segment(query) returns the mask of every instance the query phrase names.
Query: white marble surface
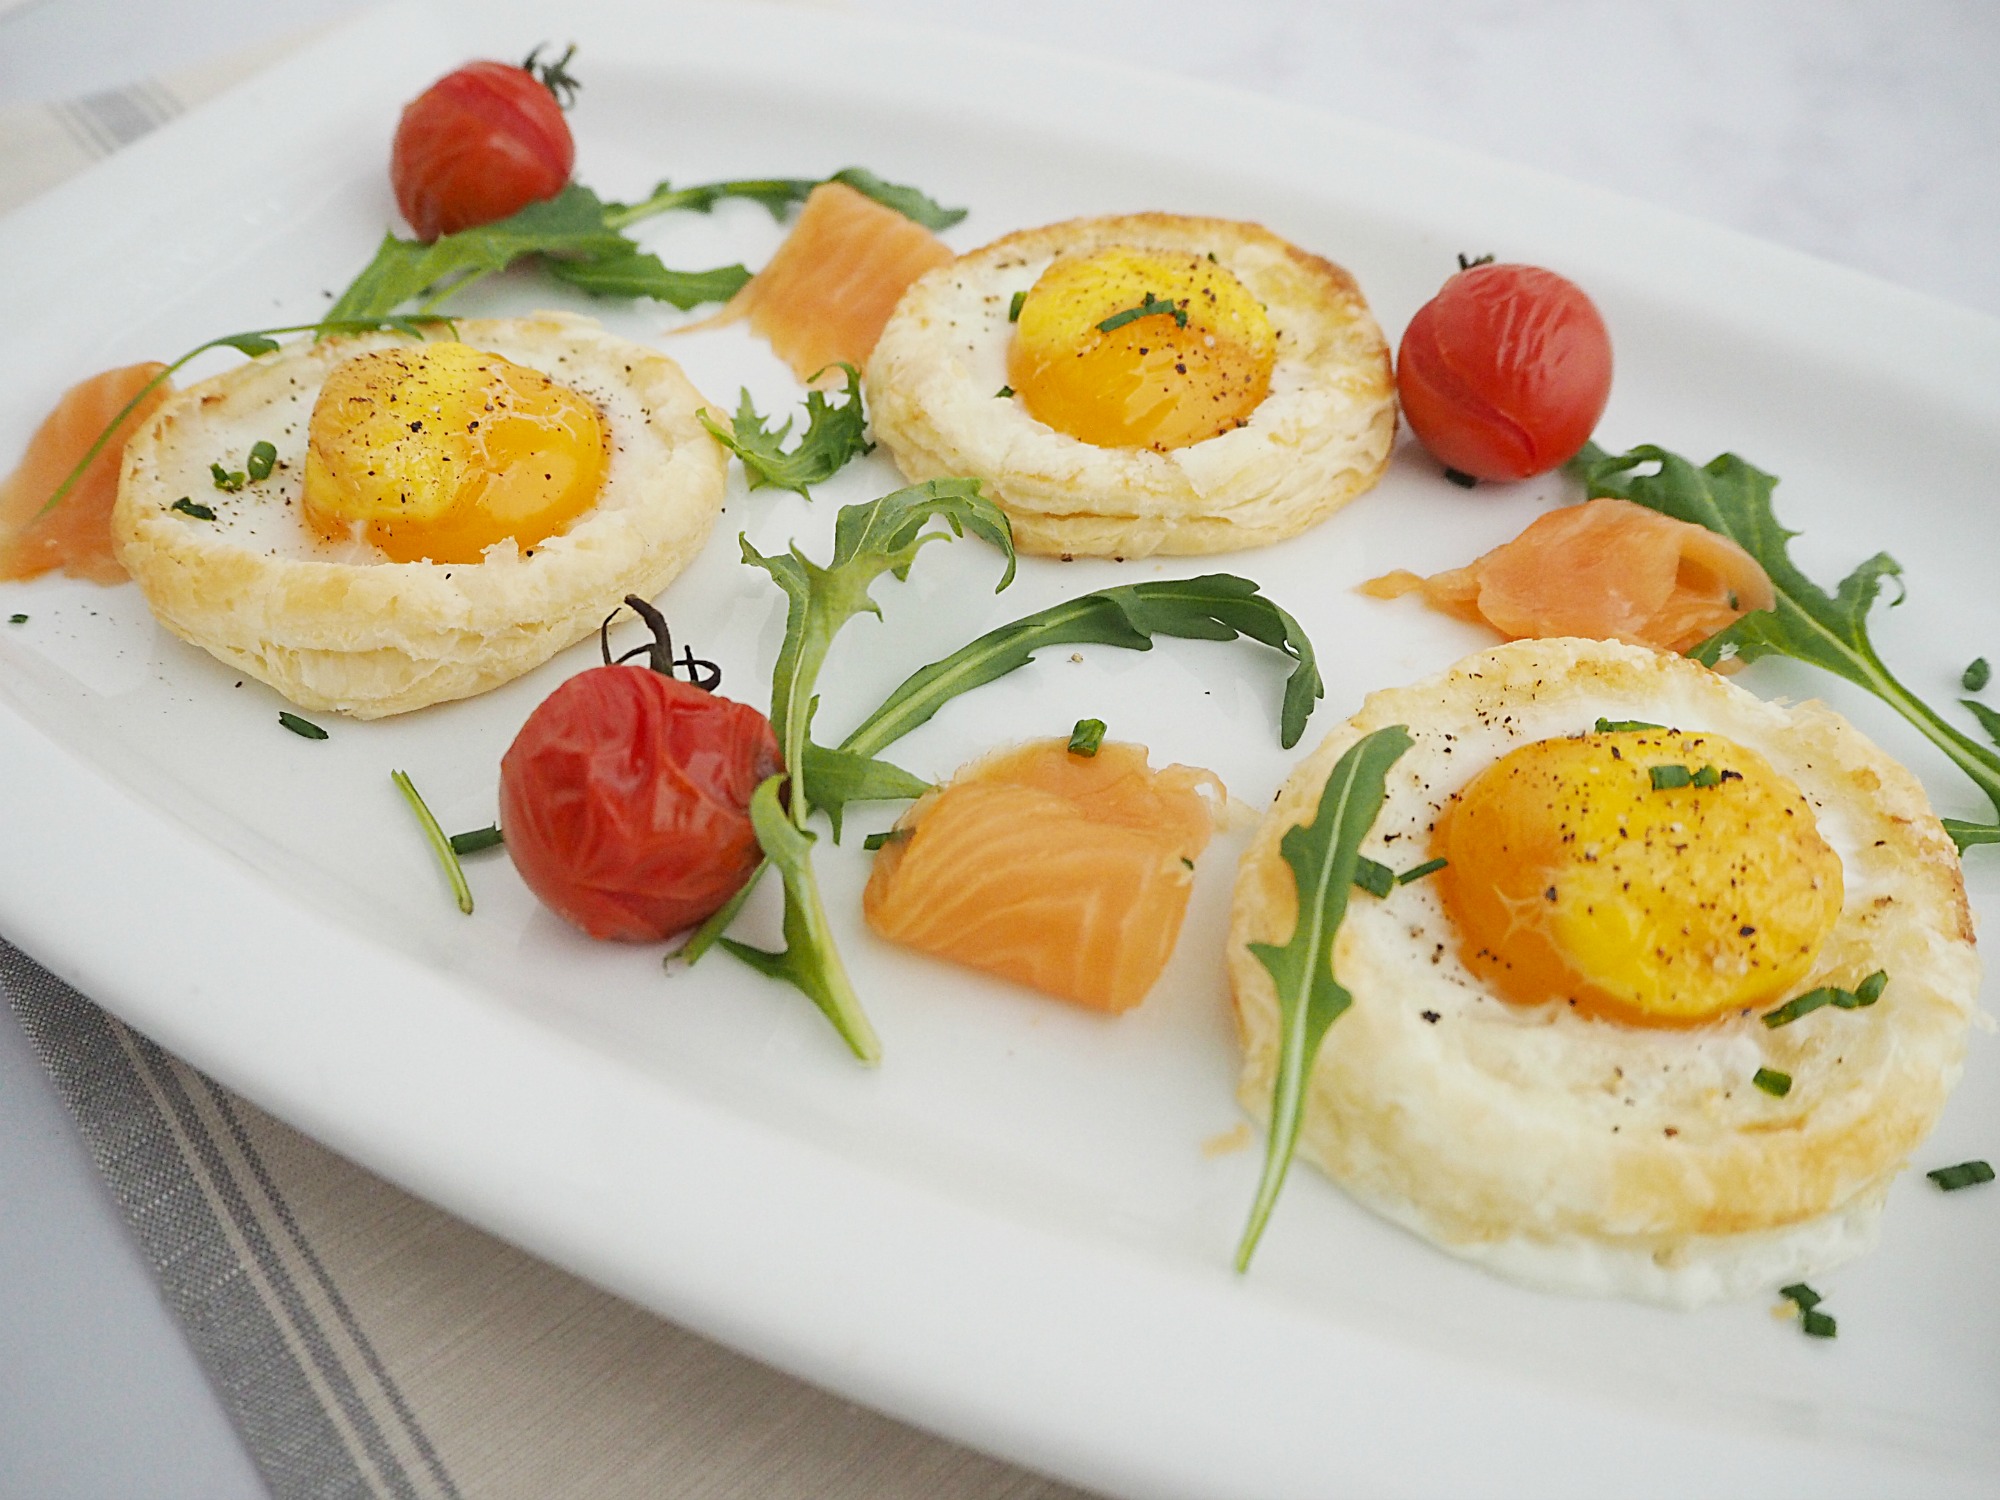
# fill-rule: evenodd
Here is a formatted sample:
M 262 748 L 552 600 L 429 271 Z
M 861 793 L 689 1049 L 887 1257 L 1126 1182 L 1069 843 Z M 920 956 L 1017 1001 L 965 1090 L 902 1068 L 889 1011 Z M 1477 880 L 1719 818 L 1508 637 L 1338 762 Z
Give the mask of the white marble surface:
M 965 0 L 849 0 L 833 7 L 901 24 L 944 26 L 1191 75 L 1373 120 L 1581 179 L 1828 258 L 1988 315 L 2000 315 L 2000 7 L 1982 0 L 1538 0 L 1236 0 L 1015 0 L 1004 6 Z M 245 1500 L 262 1492 L 11 1017 L 0 1021 L 0 1495 L 72 1500 L 135 1496 Z M 125 0 L 32 0 L 0 9 L 0 107 L 91 92 L 340 17 L 353 0 L 187 0 L 140 6 Z

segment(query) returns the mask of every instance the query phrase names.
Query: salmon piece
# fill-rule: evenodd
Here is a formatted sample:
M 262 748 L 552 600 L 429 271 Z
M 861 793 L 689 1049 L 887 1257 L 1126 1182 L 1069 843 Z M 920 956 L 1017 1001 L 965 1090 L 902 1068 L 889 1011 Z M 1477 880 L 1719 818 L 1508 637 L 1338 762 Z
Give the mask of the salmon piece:
M 1106 1013 L 1121 1013 L 1139 1004 L 1164 970 L 1180 930 L 1193 880 L 1193 863 L 1212 835 L 1225 792 L 1211 772 L 1178 765 L 1153 772 L 1144 746 L 1105 742 L 1093 758 L 1070 754 L 1063 739 L 1036 741 L 986 757 L 913 805 L 879 853 L 863 898 L 869 925 L 884 938 Z
M 113 554 L 110 524 L 125 443 L 171 391 L 165 381 L 132 412 L 55 510 L 40 514 L 48 500 L 120 410 L 167 366 L 155 361 L 105 371 L 73 386 L 38 427 L 19 466 L 0 485 L 0 580 L 26 580 L 59 568 L 67 575 L 109 585 L 124 582 L 128 576 Z
M 768 264 L 736 294 L 715 321 L 721 323 L 748 316 L 752 330 L 766 339 L 802 382 L 837 361 L 863 366 L 905 289 L 923 274 L 956 258 L 953 252 L 927 229 L 843 183 L 828 182 L 812 190 L 788 236 Z
M 1776 595 L 1762 567 L 1737 543 L 1705 528 L 1668 517 L 1632 502 L 1604 497 L 1541 515 L 1517 537 L 1463 567 L 1424 578 L 1400 569 L 1360 584 L 1361 593 L 1384 599 L 1419 591 L 1432 608 L 1470 622 L 1488 624 L 1510 639 L 1569 636 L 1608 639 L 1681 653 L 1750 612 L 1772 607 Z

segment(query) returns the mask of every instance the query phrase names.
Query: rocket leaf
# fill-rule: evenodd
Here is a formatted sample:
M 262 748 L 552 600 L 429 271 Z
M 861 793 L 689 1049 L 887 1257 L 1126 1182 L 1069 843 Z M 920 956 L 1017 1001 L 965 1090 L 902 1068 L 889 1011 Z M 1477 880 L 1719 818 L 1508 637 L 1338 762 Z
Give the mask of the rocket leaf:
M 784 882 L 786 951 L 775 955 L 722 939 L 730 951 L 767 974 L 793 983 L 818 1004 L 864 1062 L 879 1060 L 879 1048 L 849 984 L 825 921 L 810 857 L 811 836 L 802 826 L 810 809 L 815 774 L 824 775 L 835 806 L 876 794 L 904 773 L 878 762 L 808 746 L 817 679 L 834 636 L 856 613 L 880 612 L 869 591 L 884 571 L 904 578 L 924 544 L 971 531 L 994 543 L 1007 557 L 1000 589 L 1014 577 L 1014 552 L 1008 520 L 972 479 L 933 479 L 842 510 L 836 518 L 833 556 L 823 568 L 792 547 L 782 554 L 762 555 L 742 537 L 743 560 L 768 572 L 788 596 L 787 625 L 773 677 L 770 718 L 790 776 L 789 818 L 779 810 L 774 782 L 761 786 L 762 813 L 753 800 L 752 818 L 768 865 L 776 865 Z M 719 938 L 746 898 L 749 886 L 698 930 L 678 956 L 692 962 Z M 904 785 L 924 789 L 910 776 Z
M 1900 579 L 1900 565 L 1885 552 L 1860 562 L 1831 595 L 1798 570 L 1789 557 L 1788 542 L 1797 534 L 1779 524 L 1770 501 L 1777 479 L 1728 453 L 1699 468 L 1680 456 L 1649 444 L 1615 456 L 1589 443 L 1568 466 L 1592 498 L 1612 495 L 1736 540 L 1765 569 L 1777 595 L 1772 609 L 1749 613 L 1688 653 L 1710 667 L 1729 655 L 1747 663 L 1769 655 L 1787 656 L 1831 672 L 1870 692 L 1896 710 L 1959 767 L 1987 797 L 2000 817 L 2000 755 L 1949 724 L 1890 673 L 1868 638 L 1867 619 L 1885 579 Z M 1961 851 L 1973 843 L 2000 842 L 2000 827 L 1947 819 L 1946 827 Z
M 865 414 L 857 369 L 844 361 L 837 366 L 846 373 L 844 399 L 836 406 L 819 390 L 809 390 L 806 399 L 807 428 L 795 447 L 788 452 L 782 447 L 794 424 L 790 418 L 774 431 L 767 430 L 767 419 L 756 411 L 748 390 L 743 390 L 731 430 L 725 430 L 703 411 L 698 414 L 705 428 L 742 460 L 751 489 L 776 485 L 810 499 L 809 486 L 829 478 L 854 457 L 867 454 L 873 446 L 865 436 Z
M 1339 984 L 1333 969 L 1334 945 L 1360 861 L 1359 847 L 1381 810 L 1389 771 L 1413 742 L 1404 725 L 1375 730 L 1348 749 L 1337 761 L 1324 786 L 1312 822 L 1287 829 L 1279 848 L 1294 877 L 1298 910 L 1291 938 L 1283 946 L 1254 942 L 1250 948 L 1274 981 L 1280 1014 L 1280 1042 L 1263 1173 L 1236 1259 L 1237 1271 L 1246 1270 L 1284 1182 L 1303 1122 L 1314 1063 L 1326 1031 L 1352 1004 L 1351 994 Z
M 527 206 L 503 219 L 424 242 L 386 234 L 373 259 L 335 301 L 330 318 L 381 316 L 422 297 L 425 312 L 479 280 L 531 255 L 541 257 L 550 273 L 596 295 L 653 298 L 686 309 L 707 301 L 727 300 L 751 277 L 741 264 L 694 272 L 672 271 L 623 232 L 634 223 L 670 211 L 709 212 L 721 200 L 740 197 L 761 203 L 779 220 L 821 183 L 818 179 L 771 178 L 722 181 L 676 189 L 663 180 L 647 198 L 631 204 L 607 203 L 584 185 L 571 181 L 556 196 Z M 827 180 L 840 181 L 933 229 L 957 222 L 964 210 L 945 210 L 915 188 L 888 183 L 861 168 L 847 168 Z
M 815 1002 L 859 1059 L 870 1064 L 880 1061 L 881 1045 L 851 986 L 832 939 L 809 856 L 816 835 L 796 826 L 780 805 L 778 794 L 783 774 L 768 777 L 753 793 L 749 811 L 756 836 L 769 864 L 775 866 L 786 888 L 783 927 L 786 949 L 773 953 L 723 937 L 720 942 L 734 955 L 766 975 L 793 984 Z
M 1226 641 L 1245 636 L 1284 652 L 1295 663 L 1285 689 L 1280 740 L 1287 749 L 1297 742 L 1323 688 L 1310 640 L 1294 618 L 1260 592 L 1255 582 L 1229 574 L 1210 574 L 1191 579 L 1150 582 L 1115 587 L 1069 600 L 1023 617 L 980 636 L 956 652 L 911 674 L 839 747 L 845 751 L 870 756 L 928 720 L 953 697 L 1026 666 L 1038 650 L 1055 645 L 1090 643 L 1150 651 L 1155 635 Z

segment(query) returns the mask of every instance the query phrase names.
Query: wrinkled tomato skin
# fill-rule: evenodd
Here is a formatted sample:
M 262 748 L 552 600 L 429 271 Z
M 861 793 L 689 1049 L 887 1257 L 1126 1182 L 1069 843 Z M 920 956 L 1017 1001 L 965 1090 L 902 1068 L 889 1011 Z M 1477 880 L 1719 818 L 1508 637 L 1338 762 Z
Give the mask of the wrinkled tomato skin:
M 1397 360 L 1398 392 L 1404 414 L 1422 445 L 1447 468 L 1488 481 L 1512 481 L 1547 472 L 1571 458 L 1591 436 L 1608 400 L 1612 375 L 1610 335 L 1597 308 L 1580 288 L 1553 272 L 1525 265 L 1489 264 L 1460 272 L 1414 316 L 1404 335 Z
M 562 191 L 574 165 L 574 143 L 559 103 L 548 88 L 524 69 L 496 62 L 474 62 L 444 77 L 405 107 L 394 138 L 390 176 L 399 208 L 421 241 L 494 221 Z
M 782 756 L 767 719 L 756 710 L 647 668 L 624 664 L 591 669 L 564 683 L 531 714 L 500 764 L 500 820 L 508 852 L 527 885 L 546 906 L 594 938 L 654 942 L 705 920 L 744 884 L 761 857 L 747 811 L 754 788 L 782 768 Z

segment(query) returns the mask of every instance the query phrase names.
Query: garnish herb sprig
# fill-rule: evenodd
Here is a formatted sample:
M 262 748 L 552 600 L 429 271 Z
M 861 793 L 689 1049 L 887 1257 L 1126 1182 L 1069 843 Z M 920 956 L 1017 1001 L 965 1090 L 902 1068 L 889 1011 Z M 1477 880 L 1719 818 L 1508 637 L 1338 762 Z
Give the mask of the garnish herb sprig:
M 1334 977 L 1334 945 L 1361 857 L 1358 848 L 1381 811 L 1390 769 L 1413 743 L 1405 725 L 1378 729 L 1351 746 L 1336 762 L 1324 786 L 1312 821 L 1288 828 L 1279 845 L 1295 881 L 1298 908 L 1292 937 L 1284 944 L 1253 943 L 1250 950 L 1273 978 L 1279 1010 L 1280 1036 L 1264 1168 L 1235 1263 L 1239 1272 L 1246 1270 L 1283 1185 L 1303 1123 L 1314 1062 L 1328 1029 L 1350 1006 L 1353 998 Z
M 1294 617 L 1263 595 L 1253 581 L 1225 573 L 1124 585 L 1067 600 L 987 632 L 949 656 L 912 672 L 839 746 L 843 752 L 870 757 L 925 722 L 954 697 L 1026 666 L 1038 651 L 1055 645 L 1100 644 L 1138 651 L 1152 650 L 1154 636 L 1225 641 L 1246 637 L 1283 652 L 1294 664 L 1284 690 L 1279 739 L 1286 749 L 1297 743 L 1323 689 L 1311 641 Z
M 681 954 L 691 961 L 717 939 L 736 956 L 769 975 L 792 982 L 818 1004 L 859 1059 L 878 1062 L 881 1049 L 831 939 L 809 856 L 815 836 L 803 826 L 812 805 L 814 778 L 829 762 L 808 754 L 810 723 L 817 706 L 816 682 L 835 635 L 860 612 L 881 613 L 869 590 L 885 571 L 903 579 L 926 544 L 972 531 L 1002 551 L 1007 562 L 998 588 L 1010 585 L 1016 570 L 1011 527 L 974 479 L 936 479 L 901 489 L 869 503 L 844 507 L 836 519 L 833 555 L 823 568 L 794 547 L 767 557 L 741 538 L 744 561 L 769 573 L 788 597 L 787 626 L 773 675 L 770 718 L 790 778 L 789 811 L 779 808 L 776 778 L 757 789 L 751 818 L 768 865 L 776 866 L 785 886 L 784 949 L 773 954 L 720 936 L 747 897 L 751 884 L 698 930 Z
M 631 204 L 605 202 L 584 185 L 572 181 L 555 197 L 531 204 L 503 219 L 424 242 L 386 234 L 372 260 L 336 300 L 328 316 L 346 318 L 385 314 L 420 298 L 423 312 L 527 256 L 537 256 L 552 275 L 594 295 L 661 300 L 684 309 L 732 297 L 751 277 L 742 264 L 692 272 L 672 270 L 623 233 L 634 224 L 670 211 L 708 212 L 726 198 L 759 201 L 779 220 L 823 182 L 819 179 L 770 178 L 729 180 L 676 189 L 662 181 L 647 198 Z M 889 183 L 862 168 L 848 168 L 823 181 L 841 182 L 934 230 L 963 219 L 965 210 L 946 209 L 915 188 Z
M 435 855 L 449 882 L 459 910 L 468 917 L 474 910 L 473 896 L 459 859 L 458 840 L 447 837 L 407 773 L 394 769 L 391 774 L 393 782 L 414 813 L 426 840 Z
M 703 410 L 697 414 L 704 427 L 742 461 L 750 489 L 778 486 L 810 499 L 810 486 L 827 480 L 853 458 L 871 452 L 874 445 L 866 438 L 866 422 L 858 370 L 851 364 L 841 361 L 837 367 L 845 372 L 845 388 L 837 405 L 818 389 L 809 390 L 806 397 L 807 427 L 796 445 L 788 451 L 782 446 L 792 430 L 794 419 L 788 419 L 774 431 L 767 430 L 767 419 L 757 412 L 748 389 L 741 391 L 739 405 L 730 429 L 725 430 Z
M 428 315 L 386 315 L 330 318 L 312 323 L 298 324 L 232 333 L 205 342 L 186 352 L 146 383 L 113 417 L 87 451 L 37 513 L 36 520 L 52 511 L 69 493 L 126 419 L 152 394 L 195 358 L 213 349 L 230 348 L 254 358 L 278 349 L 280 335 L 311 333 L 315 335 L 393 331 L 421 339 L 429 328 L 449 325 L 449 319 Z
M 1588 443 L 1567 468 L 1584 483 L 1588 496 L 1626 499 L 1736 541 L 1764 568 L 1777 594 L 1773 608 L 1747 614 L 1688 653 L 1708 666 L 1730 656 L 1747 663 L 1769 655 L 1790 657 L 1838 675 L 1882 699 L 1935 745 L 1983 791 L 2000 819 L 2000 755 L 1948 723 L 1890 673 L 1868 638 L 1867 619 L 1885 579 L 1900 578 L 1901 566 L 1885 552 L 1861 562 L 1830 595 L 1802 573 L 1790 560 L 1787 543 L 1795 534 L 1778 523 L 1770 500 L 1777 479 L 1729 453 L 1701 467 L 1660 447 L 1643 445 L 1617 456 Z M 1975 843 L 2000 842 L 2000 825 L 1943 819 L 1944 826 L 1961 851 Z

